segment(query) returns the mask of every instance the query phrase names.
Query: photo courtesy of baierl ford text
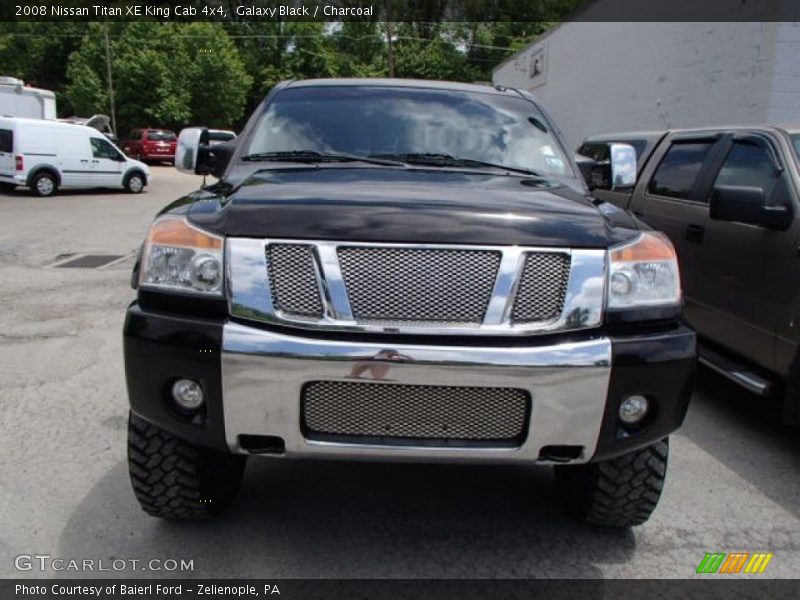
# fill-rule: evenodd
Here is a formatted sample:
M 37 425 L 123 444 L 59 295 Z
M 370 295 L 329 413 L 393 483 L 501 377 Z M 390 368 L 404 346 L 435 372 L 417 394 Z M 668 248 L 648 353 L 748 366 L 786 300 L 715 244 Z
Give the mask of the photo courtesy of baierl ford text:
M 18 0 L 0 5 L 0 560 L 0 599 L 61 600 L 264 599 L 479 600 L 506 599 L 795 598 L 800 569 L 800 5 L 788 0 L 123 0 Z

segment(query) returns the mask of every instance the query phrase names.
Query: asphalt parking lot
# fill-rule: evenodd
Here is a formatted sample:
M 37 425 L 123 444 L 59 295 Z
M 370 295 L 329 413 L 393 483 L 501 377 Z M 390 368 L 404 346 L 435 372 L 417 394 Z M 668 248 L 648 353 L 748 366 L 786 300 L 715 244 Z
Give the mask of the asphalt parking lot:
M 568 577 L 691 577 L 706 552 L 762 551 L 775 553 L 765 573 L 756 577 L 796 577 L 800 571 L 800 430 L 780 425 L 776 408 L 702 370 L 684 429 L 673 436 L 667 485 L 658 510 L 648 524 L 630 531 L 612 532 L 575 525 L 560 514 L 549 468 L 439 466 L 250 460 L 241 494 L 230 512 L 216 521 L 189 525 L 157 521 L 140 512 L 129 487 L 125 455 L 127 409 L 122 365 L 121 334 L 125 307 L 134 295 L 128 284 L 133 257 L 157 209 L 198 186 L 201 179 L 154 166 L 155 182 L 140 196 L 111 192 L 69 192 L 50 199 L 33 198 L 23 191 L 0 196 L 0 403 L 0 577 L 55 576 L 159 576 L 304 578 L 335 577 Z M 135 571 L 83 573 L 15 570 L 14 557 L 23 554 L 43 554 L 66 559 L 192 559 L 193 572 Z M 107 254 L 119 256 L 116 262 L 98 269 L 56 268 L 70 254 Z

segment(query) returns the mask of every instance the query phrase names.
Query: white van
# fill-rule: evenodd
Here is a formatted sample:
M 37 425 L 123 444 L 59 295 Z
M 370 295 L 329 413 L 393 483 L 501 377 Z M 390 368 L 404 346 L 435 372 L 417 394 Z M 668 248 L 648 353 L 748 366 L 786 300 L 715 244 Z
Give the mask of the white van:
M 100 132 L 92 127 L 46 120 L 0 117 L 0 190 L 8 191 L 20 186 L 27 186 L 37 196 L 52 196 L 60 188 L 80 188 L 113 187 L 122 188 L 131 193 L 140 193 L 150 180 L 150 169 L 143 163 L 129 158 Z

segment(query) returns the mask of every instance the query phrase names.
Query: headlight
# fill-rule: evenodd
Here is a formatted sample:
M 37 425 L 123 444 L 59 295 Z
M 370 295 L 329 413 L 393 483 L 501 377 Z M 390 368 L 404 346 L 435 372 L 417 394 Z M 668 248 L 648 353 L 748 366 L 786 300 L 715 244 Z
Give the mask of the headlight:
M 644 307 L 677 306 L 681 301 L 681 292 L 678 265 L 675 251 L 670 241 L 664 234 L 656 232 L 645 232 L 633 241 L 610 249 L 610 261 L 608 295 L 608 309 L 618 309 Z
M 189 224 L 183 217 L 167 216 L 156 220 L 151 227 L 145 246 L 140 274 L 139 287 L 221 296 L 223 285 L 223 242 L 222 238 L 203 231 Z

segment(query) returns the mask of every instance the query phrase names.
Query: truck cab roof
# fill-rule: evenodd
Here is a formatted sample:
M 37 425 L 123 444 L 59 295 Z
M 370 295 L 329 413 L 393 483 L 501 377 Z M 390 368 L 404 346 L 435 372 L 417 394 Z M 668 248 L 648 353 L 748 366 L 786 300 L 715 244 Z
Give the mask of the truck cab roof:
M 418 88 L 493 94 L 502 95 L 520 95 L 514 88 L 496 87 L 489 84 L 479 84 L 432 80 L 376 78 L 345 78 L 341 79 L 325 78 L 318 79 L 294 80 L 286 82 L 286 87 L 296 88 L 301 87 L 314 87 L 333 86 L 337 87 L 350 86 L 373 86 L 377 87 Z

